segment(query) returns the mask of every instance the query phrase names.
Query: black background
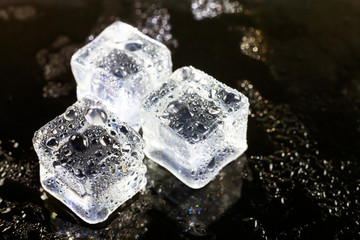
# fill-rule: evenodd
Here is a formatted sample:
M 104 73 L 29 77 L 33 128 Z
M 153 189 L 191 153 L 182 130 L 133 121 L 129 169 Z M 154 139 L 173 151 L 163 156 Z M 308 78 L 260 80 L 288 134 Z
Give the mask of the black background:
M 211 1 L 220 6 L 213 17 L 206 10 L 201 18 L 194 16 L 196 6 L 189 1 L 172 1 L 54 0 L 4 1 L 0 2 L 0 114 L 0 235 L 2 239 L 14 239 L 93 238 L 188 239 L 311 239 L 354 239 L 360 237 L 359 199 L 360 109 L 360 2 L 355 0 L 328 0 L 306 1 L 295 0 Z M 239 174 L 243 174 L 241 197 L 212 222 L 188 228 L 168 211 L 148 206 L 139 208 L 147 219 L 145 226 L 131 225 L 113 227 L 116 217 L 99 226 L 89 226 L 73 216 L 54 199 L 43 201 L 38 174 L 38 160 L 31 143 L 33 132 L 62 112 L 76 100 L 75 85 L 69 63 L 71 54 L 117 18 L 137 27 L 166 44 L 171 50 L 174 69 L 191 64 L 247 95 L 252 106 L 249 118 L 248 141 L 249 148 L 243 157 L 247 167 Z M 143 202 L 141 194 L 132 203 Z M 55 211 L 58 217 L 50 218 Z

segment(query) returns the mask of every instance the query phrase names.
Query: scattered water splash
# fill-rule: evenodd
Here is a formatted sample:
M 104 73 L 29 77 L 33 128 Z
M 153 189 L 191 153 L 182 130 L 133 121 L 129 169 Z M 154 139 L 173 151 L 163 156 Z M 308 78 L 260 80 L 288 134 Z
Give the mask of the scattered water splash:
M 79 45 L 72 44 L 70 39 L 66 36 L 59 36 L 52 44 L 48 49 L 41 49 L 36 55 L 37 62 L 39 66 L 43 69 L 43 77 L 47 82 L 43 89 L 43 94 L 42 94 L 44 98 L 56 98 L 69 95 L 75 88 L 75 84 L 70 76 L 71 72 L 70 65 L 70 61 L 71 57 L 76 50 Z
M 32 163 L 26 159 L 20 160 L 16 160 L 7 152 L 5 152 L 0 146 L 0 179 L 8 179 L 12 181 L 20 183 L 28 187 L 33 187 L 39 185 L 38 181 L 36 178 L 38 175 L 38 164 Z
M 48 227 L 46 213 L 38 200 L 38 194 L 37 189 L 40 185 L 38 179 L 38 164 L 32 162 L 33 156 L 29 159 L 15 159 L 0 147 L 0 225 L 0 235 L 2 239 L 29 239 L 33 238 L 50 239 L 52 238 L 57 239 Z M 10 143 L 15 150 L 18 147 L 19 143 L 12 139 Z
M 201 190 L 194 190 L 187 187 L 166 170 L 149 160 L 145 160 L 148 167 L 147 177 L 151 180 L 145 191 L 137 195 L 122 206 L 114 213 L 110 216 L 109 220 L 99 227 L 95 229 L 79 222 L 76 217 L 71 217 L 72 213 L 54 199 L 45 197 L 45 205 L 49 209 L 51 216 L 51 224 L 56 230 L 56 234 L 68 238 L 91 237 L 97 239 L 107 238 L 105 236 L 112 236 L 116 239 L 128 238 L 132 239 L 146 235 L 148 225 L 151 221 L 148 212 L 154 209 L 164 213 L 171 219 L 176 221 L 181 229 L 194 235 L 206 235 L 206 230 L 208 226 L 216 220 L 241 197 L 241 188 L 243 175 L 241 173 L 247 160 L 245 156 L 243 156 L 225 168 L 211 183 Z
M 129 12 L 129 15 L 120 14 L 115 10 L 123 7 L 116 1 L 108 0 L 103 2 L 103 10 L 97 21 L 97 22 L 90 32 L 86 42 L 91 41 L 109 25 L 116 21 L 122 21 L 136 27 L 140 31 L 154 39 L 155 39 L 163 43 L 169 47 L 177 48 L 178 43 L 171 33 L 172 26 L 170 22 L 170 15 L 167 8 L 163 7 L 162 3 L 158 1 L 144 1 L 136 0 L 133 4 L 133 12 Z
M 221 15 L 222 14 L 227 14 L 242 13 L 244 10 L 243 5 L 239 3 L 241 2 L 230 0 L 192 0 L 191 8 L 193 15 L 196 20 L 202 20 L 208 18 L 213 18 Z
M 172 37 L 171 30 L 172 26 L 170 22 L 170 15 L 167 9 L 163 7 L 161 3 L 157 2 L 147 2 L 136 0 L 135 3 L 135 13 L 137 17 L 136 26 L 140 31 L 154 39 L 155 39 L 169 46 L 177 48 L 178 44 L 177 40 Z
M 19 143 L 14 139 L 11 139 L 10 142 L 11 143 L 13 148 L 15 149 L 19 147 Z
M 264 128 L 272 140 L 276 149 L 273 154 L 266 156 L 251 156 L 250 166 L 253 168 L 254 180 L 259 181 L 266 191 L 268 198 L 277 201 L 282 205 L 287 206 L 289 201 L 293 201 L 293 191 L 297 188 L 302 188 L 307 194 L 308 198 L 316 204 L 322 209 L 324 218 L 328 219 L 332 216 L 337 218 L 339 223 L 339 231 L 336 236 L 342 236 L 347 230 L 351 224 L 354 229 L 359 229 L 359 223 L 355 222 L 349 223 L 341 220 L 352 216 L 353 220 L 360 217 L 360 206 L 358 202 L 360 185 L 359 181 L 353 172 L 358 166 L 356 161 L 346 160 L 339 162 L 322 158 L 317 147 L 317 142 L 310 136 L 309 131 L 301 122 L 299 118 L 291 112 L 290 108 L 286 105 L 275 105 L 264 99 L 258 91 L 254 89 L 252 84 L 248 81 L 239 81 L 239 89 L 249 97 L 251 112 L 250 117 Z M 305 225 L 297 229 L 301 233 L 305 229 L 323 224 L 324 219 L 318 219 L 311 225 Z M 281 234 L 289 235 L 294 233 L 286 232 L 282 232 Z
M 247 180 L 259 185 L 266 193 L 266 203 L 252 203 L 255 209 L 265 209 L 276 203 L 280 206 L 284 206 L 285 212 L 291 211 L 291 205 L 294 200 L 294 189 L 301 188 L 307 193 L 307 198 L 318 206 L 321 211 L 320 217 L 306 223 L 276 234 L 269 231 L 261 217 L 251 214 L 243 218 L 242 225 L 250 227 L 259 238 L 267 239 L 276 236 L 300 238 L 308 229 L 320 226 L 328 221 L 337 221 L 339 228 L 335 234 L 339 238 L 345 236 L 349 229 L 360 229 L 357 221 L 349 223 L 345 219 L 359 219 L 359 183 L 356 173 L 358 166 L 356 161 L 346 160 L 338 162 L 321 158 L 317 145 L 310 135 L 308 130 L 286 105 L 276 105 L 263 98 L 249 81 L 239 81 L 239 90 L 246 94 L 249 98 L 251 109 L 250 118 L 263 128 L 274 144 L 275 148 L 274 152 L 268 155 L 253 155 L 248 162 L 253 176 Z M 38 225 L 32 225 L 22 220 L 13 226 L 8 219 L 19 218 L 28 212 L 21 213 L 23 206 L 3 200 L 0 206 L 4 215 L 0 215 L 0 229 L 5 232 L 17 236 L 26 228 L 35 228 L 34 234 L 39 234 L 42 230 L 45 236 L 74 238 L 80 236 L 98 238 L 111 235 L 121 238 L 146 235 L 148 223 L 151 222 L 147 213 L 150 209 L 155 209 L 164 213 L 170 218 L 176 221 L 183 231 L 202 236 L 207 234 L 209 225 L 221 217 L 231 205 L 239 201 L 241 194 L 239 187 L 242 182 L 241 178 L 246 176 L 238 174 L 242 170 L 241 159 L 234 163 L 239 164 L 236 169 L 229 166 L 223 169 L 219 176 L 202 191 L 189 190 L 165 170 L 151 162 L 147 163 L 149 168 L 148 177 L 150 184 L 146 190 L 117 211 L 113 217 L 112 222 L 96 230 L 77 222 L 71 216 L 53 208 L 57 203 L 46 204 L 52 216 L 52 224 L 56 229 L 55 233 L 50 234 L 45 221 L 40 217 Z M 15 167 L 11 156 L 3 155 L 1 175 L 5 172 L 3 185 L 0 189 L 4 187 L 9 179 L 27 186 L 39 186 L 37 175 L 37 165 L 21 161 Z M 178 192 L 188 196 L 184 201 L 171 189 L 178 189 Z M 40 216 L 45 212 L 35 204 L 39 210 Z M 235 179 L 233 185 L 225 179 Z M 26 171 L 19 175 L 19 171 Z M 268 214 L 265 210 L 262 214 Z M 41 190 L 38 195 L 42 196 Z
M 243 154 L 239 159 L 231 163 L 222 170 L 216 178 L 203 188 L 195 190 L 186 186 L 166 170 L 155 163 L 151 161 L 147 161 L 148 171 L 148 179 L 150 179 L 150 189 L 156 193 L 156 196 L 152 198 L 154 208 L 164 213 L 170 218 L 176 221 L 182 229 L 196 235 L 205 235 L 207 227 L 221 217 L 224 212 L 240 199 L 242 182 L 244 177 L 242 173 L 243 169 L 247 167 L 247 158 Z M 244 178 L 250 179 L 252 177 L 248 176 Z M 201 226 L 201 231 L 198 230 Z
M 42 96 L 45 98 L 58 98 L 62 96 L 66 96 L 70 94 L 70 92 L 72 92 L 74 88 L 74 84 L 70 83 L 54 82 L 49 81 L 42 89 L 43 91 Z
M 107 221 L 101 224 L 91 226 L 81 221 L 77 218 L 71 212 L 55 199 L 51 197 L 45 200 L 45 205 L 50 212 L 50 223 L 55 230 L 55 234 L 64 238 L 71 239 L 83 238 L 90 239 L 108 239 L 108 236 L 112 236 L 115 239 L 134 239 L 144 235 L 147 231 L 147 227 L 149 219 L 147 212 L 150 208 L 149 201 L 147 197 L 147 193 L 139 193 L 113 213 Z
M 2 239 L 58 239 L 54 234 L 50 233 L 51 230 L 45 225 L 46 219 L 43 209 L 39 205 L 31 203 L 18 202 L 14 202 L 0 199 L 0 227 Z M 7 221 L 6 219 L 11 219 L 11 221 Z
M 247 56 L 256 60 L 266 61 L 266 46 L 264 42 L 264 37 L 262 31 L 258 29 L 251 27 L 238 26 L 234 28 L 229 29 L 232 31 L 237 31 L 241 33 L 243 35 L 241 40 L 239 44 L 242 55 L 243 54 Z
M 34 6 L 28 5 L 20 5 L 18 6 L 11 6 L 0 8 L 0 20 L 9 21 L 9 20 L 13 20 L 24 21 L 33 19 L 37 14 L 37 10 Z
M 59 77 L 64 74 L 68 73 L 70 70 L 70 60 L 77 47 L 76 45 L 71 44 L 71 40 L 66 36 L 59 36 L 52 44 L 49 49 L 42 49 L 37 53 L 36 58 L 39 65 L 43 70 L 43 75 L 45 80 L 52 80 Z
M 0 139 L 0 156 L 2 160 L 12 161 L 10 160 L 14 159 L 10 156 L 12 155 L 10 151 L 10 153 L 4 150 L 2 145 L 3 143 Z M 0 169 L 1 171 L 1 167 Z

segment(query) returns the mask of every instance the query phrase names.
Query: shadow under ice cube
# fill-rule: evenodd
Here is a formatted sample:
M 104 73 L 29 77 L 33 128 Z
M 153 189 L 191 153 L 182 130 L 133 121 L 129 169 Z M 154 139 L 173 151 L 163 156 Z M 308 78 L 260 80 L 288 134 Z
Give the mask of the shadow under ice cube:
M 114 112 L 121 120 L 126 122 L 137 129 L 140 127 L 140 118 L 139 114 L 141 101 L 149 92 L 163 84 L 172 72 L 172 65 L 170 52 L 165 45 L 143 34 L 135 28 L 123 22 L 117 21 L 108 27 L 98 36 L 91 42 L 76 52 L 72 57 L 71 62 L 71 66 L 77 85 L 77 95 L 79 99 L 87 95 L 92 95 L 103 101 L 107 105 L 108 109 Z
M 97 99 L 85 97 L 68 108 L 65 113 L 57 117 L 45 125 L 36 132 L 33 139 L 34 148 L 40 160 L 40 180 L 43 188 L 66 205 L 82 219 L 89 223 L 96 223 L 104 221 L 114 210 L 144 187 L 146 183 L 146 168 L 142 161 L 144 156 L 143 151 L 143 142 L 137 132 L 111 115 Z
M 167 169 L 187 185 L 193 188 L 201 188 L 214 178 L 225 165 L 239 157 L 247 148 L 246 135 L 249 106 L 248 99 L 238 91 L 229 87 L 203 72 L 192 67 L 184 67 L 177 70 L 170 76 L 170 80 L 160 88 L 153 92 L 145 99 L 142 111 L 142 121 L 143 137 L 146 143 L 145 154 L 150 158 Z

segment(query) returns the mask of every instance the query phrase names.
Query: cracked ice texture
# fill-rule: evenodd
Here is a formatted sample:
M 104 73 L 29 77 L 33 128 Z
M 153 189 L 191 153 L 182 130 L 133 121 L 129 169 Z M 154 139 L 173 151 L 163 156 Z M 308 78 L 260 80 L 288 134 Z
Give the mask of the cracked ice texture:
M 92 97 L 85 97 L 68 108 L 65 112 L 42 127 L 34 134 L 33 144 L 40 161 L 40 181 L 45 190 L 61 201 L 83 220 L 92 224 L 104 221 L 114 210 L 144 187 L 146 183 L 146 167 L 142 161 L 144 157 L 143 148 L 143 141 L 136 131 L 129 127 L 126 123 L 122 123 L 108 112 L 101 102 Z
M 153 92 L 145 99 L 142 111 L 142 121 L 143 137 L 146 143 L 145 153 L 148 157 L 167 169 L 188 186 L 195 188 L 201 188 L 214 178 L 225 165 L 239 157 L 247 148 L 246 135 L 249 106 L 248 99 L 238 91 L 229 87 L 203 72 L 192 67 L 184 67 L 177 70 L 170 76 L 170 80 L 160 88 Z
M 77 83 L 77 95 L 79 99 L 87 95 L 92 95 L 103 101 L 109 110 L 113 111 L 121 120 L 126 122 L 135 129 L 139 129 L 140 118 L 139 113 L 142 99 L 150 92 L 163 84 L 172 72 L 171 54 L 165 45 L 145 35 L 133 27 L 120 21 L 116 21 L 101 33 L 91 42 L 79 50 L 72 56 L 71 63 L 72 70 Z

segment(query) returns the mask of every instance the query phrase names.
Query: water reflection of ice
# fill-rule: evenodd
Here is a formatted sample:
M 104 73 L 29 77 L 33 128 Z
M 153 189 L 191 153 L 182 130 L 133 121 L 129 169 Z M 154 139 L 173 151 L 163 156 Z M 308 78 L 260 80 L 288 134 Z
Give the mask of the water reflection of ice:
M 43 98 L 57 98 L 63 96 L 69 95 L 74 88 L 75 84 L 72 80 L 70 66 L 70 59 L 72 55 L 76 50 L 80 46 L 77 44 L 73 44 L 70 39 L 66 36 L 59 36 L 51 45 L 49 48 L 45 48 L 38 51 L 36 55 L 36 59 L 38 64 L 43 70 L 43 76 L 45 80 L 47 80 L 46 84 L 43 88 Z
M 145 160 L 148 167 L 148 171 L 147 176 L 149 184 L 143 192 L 137 195 L 122 206 L 102 225 L 95 227 L 82 223 L 63 206 L 54 199 L 48 199 L 44 198 L 47 206 L 51 213 L 51 221 L 52 225 L 56 230 L 58 235 L 68 238 L 90 237 L 97 239 L 110 235 L 120 238 L 130 238 L 132 239 L 145 234 L 147 230 L 147 225 L 150 221 L 149 210 L 155 210 L 160 212 L 177 223 L 181 231 L 189 232 L 196 235 L 205 235 L 207 227 L 221 217 L 224 212 L 240 199 L 243 175 L 244 165 L 246 166 L 247 157 L 243 156 L 226 166 L 213 181 L 203 188 L 195 190 L 188 187 L 181 182 L 165 169 L 149 160 Z
M 170 218 L 176 221 L 185 231 L 189 231 L 196 234 L 203 234 L 207 226 L 218 219 L 231 206 L 240 199 L 243 176 L 242 173 L 247 156 L 243 155 L 238 159 L 231 163 L 222 170 L 216 178 L 203 188 L 194 190 L 186 186 L 165 169 L 148 160 L 148 177 L 152 190 L 156 192 L 156 197 L 152 199 L 154 207 L 164 213 Z
M 136 23 L 136 27 L 145 34 L 171 47 L 177 47 L 177 40 L 173 38 L 173 36 L 171 33 L 170 15 L 166 7 L 165 9 L 160 2 L 154 2 L 150 1 L 150 2 L 136 0 L 134 6 L 135 4 Z
M 228 0 L 192 0 L 191 8 L 195 19 L 197 20 L 201 20 L 207 18 L 213 18 L 218 16 L 224 13 L 227 14 L 238 13 L 242 13 L 243 11 L 243 7 L 238 1 Z

